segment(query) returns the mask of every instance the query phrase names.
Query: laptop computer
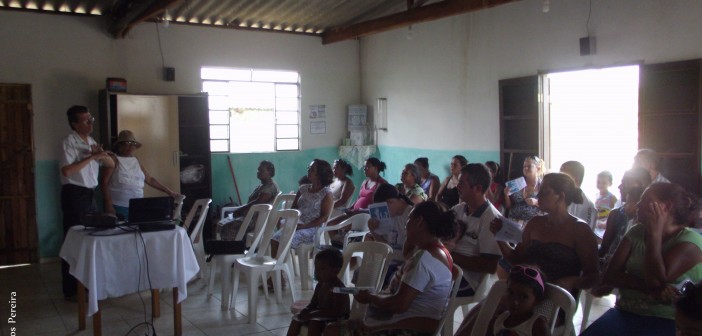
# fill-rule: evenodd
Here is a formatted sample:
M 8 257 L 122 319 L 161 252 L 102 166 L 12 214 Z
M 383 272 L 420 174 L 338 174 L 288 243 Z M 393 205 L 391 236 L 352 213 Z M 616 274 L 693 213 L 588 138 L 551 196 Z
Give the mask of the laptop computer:
M 174 199 L 170 197 L 151 197 L 147 198 L 134 198 L 129 200 L 129 218 L 128 225 L 136 226 L 142 231 L 157 231 L 174 229 L 176 222 L 172 219 L 174 208 Z

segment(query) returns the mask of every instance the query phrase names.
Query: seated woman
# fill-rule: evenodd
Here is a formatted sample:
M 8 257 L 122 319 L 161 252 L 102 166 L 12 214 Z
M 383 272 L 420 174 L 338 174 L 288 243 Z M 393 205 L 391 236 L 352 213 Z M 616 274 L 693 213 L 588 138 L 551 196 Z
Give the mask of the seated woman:
M 679 185 L 667 183 L 654 183 L 647 188 L 637 206 L 637 215 L 639 223 L 628 231 L 620 243 L 605 273 L 603 282 L 619 289 L 619 296 L 615 308 L 610 309 L 584 331 L 583 335 L 676 335 L 673 302 L 678 293 L 675 286 L 686 280 L 698 282 L 702 279 L 702 236 L 686 226 L 691 206 L 696 203 L 695 197 L 690 195 Z
M 291 248 L 297 248 L 303 244 L 312 244 L 317 228 L 327 221 L 332 210 L 333 201 L 331 191 L 329 187 L 333 180 L 333 174 L 331 166 L 326 160 L 314 159 L 308 168 L 308 174 L 311 184 L 301 185 L 293 202 L 292 208 L 300 211 L 300 216 L 295 233 L 292 239 Z M 276 256 L 278 247 L 278 242 L 281 236 L 283 230 L 281 229 L 274 233 L 271 242 L 271 248 L 272 256 Z
M 538 215 L 542 215 L 545 210 L 540 209 L 537 196 L 541 187 L 543 175 L 543 161 L 538 156 L 532 155 L 524 159 L 523 166 L 523 176 L 526 183 L 526 186 L 520 190 L 511 194 L 509 188 L 504 188 L 504 206 L 508 213 L 508 218 L 513 220 L 522 225 L 522 227 L 534 217 Z
M 370 335 L 382 330 L 392 329 L 396 331 L 381 334 L 390 334 L 417 335 L 427 333 L 433 333 L 437 327 L 451 290 L 453 262 L 448 251 L 441 242 L 441 238 L 451 236 L 455 230 L 456 222 L 452 211 L 442 211 L 437 203 L 430 201 L 420 203 L 412 211 L 406 224 L 407 228 L 406 250 L 409 257 L 403 269 L 400 287 L 389 295 L 375 295 L 363 290 L 354 296 L 358 302 L 369 304 L 369 308 L 363 321 L 352 320 L 339 324 L 332 324 L 325 329 L 325 335 Z
M 566 208 L 573 202 L 582 202 L 582 193 L 571 177 L 563 173 L 553 173 L 545 176 L 538 195 L 538 203 L 540 208 L 549 214 L 542 216 L 536 216 L 529 221 L 524 229 L 521 242 L 513 250 L 506 242 L 498 241 L 499 245 L 505 260 L 511 264 L 525 264 L 538 265 L 550 282 L 560 286 L 575 294 L 581 289 L 588 289 L 596 283 L 599 277 L 597 251 L 597 241 L 596 237 L 587 223 L 569 214 Z M 491 224 L 491 230 L 494 234 L 499 231 L 502 223 L 500 219 L 495 219 Z
M 334 211 L 332 215 L 334 217 L 340 214 L 347 207 L 352 196 L 355 190 L 355 186 L 350 177 L 353 176 L 353 170 L 351 165 L 343 159 L 338 159 L 333 162 L 332 168 L 334 175 L 334 180 L 330 187 L 333 197 L 334 203 L 333 207 Z
M 441 185 L 434 200 L 441 203 L 448 208 L 450 208 L 458 204 L 460 200 L 457 187 L 459 179 L 459 177 L 462 167 L 468 164 L 468 160 L 462 155 L 455 155 L 450 162 L 450 174 Z
M 275 175 L 275 168 L 272 162 L 263 159 L 258 166 L 256 176 L 260 183 L 248 197 L 247 203 L 237 208 L 233 214 L 235 220 L 222 226 L 218 226 L 218 230 L 222 240 L 233 240 L 238 231 L 243 219 L 253 205 L 260 204 L 272 204 L 276 197 L 280 191 L 278 186 L 273 179 Z M 252 225 L 249 229 L 254 230 Z M 253 220 L 255 223 L 256 219 L 254 216 Z
M 419 172 L 417 168 L 414 164 L 406 164 L 401 174 L 401 182 L 395 185 L 399 192 L 404 195 L 412 201 L 412 203 L 417 204 L 426 200 L 427 200 L 427 196 L 422 188 L 418 183 L 420 179 Z
M 429 200 L 434 200 L 440 186 L 440 181 L 438 176 L 432 173 L 429 169 L 429 162 L 427 157 L 421 157 L 416 159 L 414 163 L 417 168 L 419 172 L 420 178 L 417 182 L 422 188 L 427 196 Z
M 358 197 L 350 209 L 341 214 L 330 219 L 327 225 L 336 225 L 356 214 L 360 213 L 366 210 L 369 204 L 373 203 L 373 196 L 379 185 L 388 183 L 378 174 L 386 169 L 385 163 L 376 158 L 367 159 L 364 167 L 364 171 L 366 178 L 361 185 Z M 329 231 L 331 237 L 338 233 Z

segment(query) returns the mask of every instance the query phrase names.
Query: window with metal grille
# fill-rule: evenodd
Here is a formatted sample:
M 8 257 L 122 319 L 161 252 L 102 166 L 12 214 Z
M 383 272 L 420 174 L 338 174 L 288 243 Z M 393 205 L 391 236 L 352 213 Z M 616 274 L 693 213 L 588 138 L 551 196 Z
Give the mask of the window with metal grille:
M 201 73 L 203 91 L 209 93 L 210 148 L 212 152 L 249 153 L 299 150 L 300 118 L 300 77 L 297 72 L 268 70 L 203 67 Z

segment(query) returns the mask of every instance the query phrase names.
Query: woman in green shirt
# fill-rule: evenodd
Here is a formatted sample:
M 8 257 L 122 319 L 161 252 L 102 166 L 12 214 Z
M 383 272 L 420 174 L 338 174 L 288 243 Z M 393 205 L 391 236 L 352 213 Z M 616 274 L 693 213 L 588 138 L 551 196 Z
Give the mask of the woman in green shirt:
M 679 295 L 676 285 L 687 280 L 697 282 L 702 279 L 702 235 L 688 228 L 686 223 L 692 206 L 696 204 L 695 198 L 678 185 L 667 183 L 655 183 L 647 188 L 637 206 L 637 218 L 639 222 L 626 233 L 606 270 L 603 282 L 620 289 L 620 295 L 615 308 L 609 310 L 590 326 L 582 335 L 675 335 L 675 327 L 673 302 Z

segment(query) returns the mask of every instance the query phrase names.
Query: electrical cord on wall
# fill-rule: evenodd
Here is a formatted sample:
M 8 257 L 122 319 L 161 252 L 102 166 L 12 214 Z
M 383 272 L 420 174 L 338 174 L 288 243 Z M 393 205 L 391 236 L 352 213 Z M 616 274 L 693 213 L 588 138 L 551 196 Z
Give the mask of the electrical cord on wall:
M 157 21 L 155 24 L 156 27 L 157 37 L 159 48 L 161 58 L 162 62 L 162 67 L 165 67 L 165 62 L 164 57 L 161 40 L 159 24 Z

